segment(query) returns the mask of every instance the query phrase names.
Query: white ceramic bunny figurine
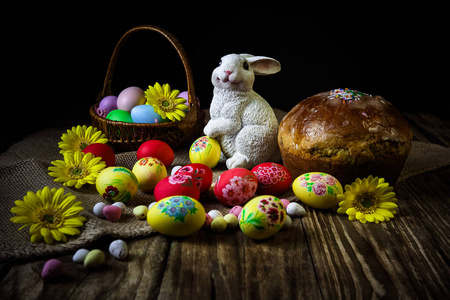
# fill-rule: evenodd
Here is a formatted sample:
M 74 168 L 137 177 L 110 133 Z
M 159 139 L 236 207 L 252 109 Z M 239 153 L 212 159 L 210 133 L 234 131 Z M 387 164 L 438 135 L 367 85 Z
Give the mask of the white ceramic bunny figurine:
M 281 158 L 277 141 L 277 134 L 279 125 L 273 110 L 269 104 L 258 94 L 253 89 L 255 75 L 267 75 L 277 73 L 282 69 L 279 62 L 272 58 L 247 54 L 230 54 L 223 57 L 219 65 L 212 73 L 212 82 L 214 86 L 214 93 L 210 108 L 211 119 L 205 127 L 204 132 L 207 136 L 218 139 L 221 149 L 226 158 L 226 165 L 228 169 L 240 167 L 249 169 L 261 163 L 270 161 L 275 162 Z

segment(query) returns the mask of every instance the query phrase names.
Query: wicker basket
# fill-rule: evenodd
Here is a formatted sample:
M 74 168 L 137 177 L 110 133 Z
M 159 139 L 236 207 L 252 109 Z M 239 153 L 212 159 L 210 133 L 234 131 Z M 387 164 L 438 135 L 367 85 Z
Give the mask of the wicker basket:
M 109 64 L 104 82 L 103 88 L 97 99 L 97 103 L 90 108 L 90 114 L 92 125 L 105 133 L 110 143 L 115 147 L 125 151 L 135 150 L 144 142 L 148 140 L 155 139 L 163 141 L 167 143 L 173 148 L 177 148 L 181 146 L 192 142 L 201 135 L 204 125 L 204 112 L 200 109 L 195 92 L 193 81 L 192 70 L 185 51 L 177 39 L 170 33 L 158 27 L 151 25 L 143 25 L 131 29 L 124 34 L 116 45 Z M 181 121 L 151 124 L 141 123 L 131 123 L 108 120 L 97 115 L 96 110 L 101 100 L 105 97 L 112 94 L 111 87 L 112 79 L 119 52 L 126 41 L 132 34 L 139 31 L 151 31 L 159 33 L 167 39 L 175 48 L 181 59 L 186 73 L 188 93 L 189 111 Z

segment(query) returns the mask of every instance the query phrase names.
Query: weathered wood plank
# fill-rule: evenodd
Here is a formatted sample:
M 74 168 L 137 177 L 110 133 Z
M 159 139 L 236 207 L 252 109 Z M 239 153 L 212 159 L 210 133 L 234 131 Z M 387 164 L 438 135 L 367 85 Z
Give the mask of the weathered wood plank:
M 308 215 L 302 219 L 308 239 L 319 282 L 324 298 L 380 298 L 385 296 L 394 298 L 403 297 L 414 299 L 431 298 L 438 298 L 449 293 L 450 282 L 449 277 L 448 254 L 450 250 L 448 235 L 450 228 L 448 214 L 450 203 L 450 197 L 441 189 L 437 188 L 427 193 L 430 187 L 448 186 L 447 178 L 450 174 L 450 167 L 436 172 L 419 176 L 409 181 L 400 183 L 395 187 L 399 201 L 399 214 L 388 223 L 376 224 L 362 224 L 358 222 L 350 222 L 345 216 L 329 211 L 321 211 L 308 208 Z
M 183 295 L 189 298 L 201 297 L 223 299 L 274 299 L 321 298 L 320 291 L 315 278 L 315 273 L 300 220 L 296 218 L 292 227 L 287 231 L 280 232 L 272 238 L 262 241 L 254 241 L 246 237 L 237 229 L 218 234 L 208 230 L 202 230 L 187 238 L 173 240 L 163 280 L 161 286 L 160 299 L 175 298 Z
M 260 241 L 252 240 L 243 235 L 244 262 L 245 286 L 245 299 L 319 299 L 322 297 L 319 285 L 316 279 L 315 270 L 310 255 L 310 251 L 306 239 L 302 224 L 300 219 L 293 219 L 293 224 L 289 230 L 281 232 L 267 240 Z

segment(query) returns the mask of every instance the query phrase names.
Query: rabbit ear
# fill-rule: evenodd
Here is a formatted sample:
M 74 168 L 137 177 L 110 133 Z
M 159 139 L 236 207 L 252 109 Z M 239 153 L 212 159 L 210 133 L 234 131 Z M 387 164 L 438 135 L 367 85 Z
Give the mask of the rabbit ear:
M 245 57 L 244 58 L 254 57 L 254 55 L 246 53 L 243 53 L 241 54 L 238 55 Z
M 255 75 L 267 75 L 274 74 L 280 71 L 281 69 L 281 64 L 276 60 L 272 58 L 263 56 L 250 56 L 246 57 L 247 60 L 250 64 L 253 70 Z

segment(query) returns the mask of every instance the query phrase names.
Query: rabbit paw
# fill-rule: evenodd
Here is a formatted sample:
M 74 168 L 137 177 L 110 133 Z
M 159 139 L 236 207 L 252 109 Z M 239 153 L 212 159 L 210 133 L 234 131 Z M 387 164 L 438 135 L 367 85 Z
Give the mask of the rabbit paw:
M 239 168 L 249 168 L 253 167 L 246 156 L 238 152 L 236 152 L 233 156 L 227 159 L 226 164 L 226 165 L 228 169 Z
M 203 131 L 205 135 L 212 138 L 216 138 L 218 134 L 217 130 L 216 130 L 215 126 L 211 125 L 211 122 L 207 122 L 209 123 L 205 126 Z

